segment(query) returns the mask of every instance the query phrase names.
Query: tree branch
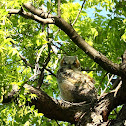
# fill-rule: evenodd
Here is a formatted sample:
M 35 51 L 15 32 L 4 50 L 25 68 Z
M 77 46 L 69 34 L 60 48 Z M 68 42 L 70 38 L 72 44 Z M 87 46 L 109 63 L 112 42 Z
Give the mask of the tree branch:
M 118 85 L 121 80 L 121 77 L 117 77 L 116 79 L 112 79 L 112 86 L 111 90 L 115 89 Z
M 40 52 L 38 54 L 36 59 L 36 63 L 38 63 L 42 52 L 43 50 L 46 46 L 46 44 L 42 45 L 42 47 L 40 48 Z
M 48 64 L 50 60 L 50 54 L 51 56 L 50 51 L 50 44 L 48 44 L 48 50 L 49 48 L 48 57 L 46 59 L 42 69 L 40 70 L 41 72 L 38 82 L 38 84 L 37 88 L 40 88 L 43 82 L 44 78 L 44 70 Z
M 45 116 L 51 119 L 59 120 L 63 121 L 67 121 L 72 123 L 76 123 L 76 119 L 80 117 L 79 116 L 83 113 L 83 111 L 87 112 L 87 111 L 89 112 L 90 111 L 90 107 L 93 105 L 89 104 L 84 103 L 86 102 L 78 103 L 73 103 L 57 100 L 55 100 L 49 96 L 43 91 L 39 89 L 33 87 L 27 84 L 26 85 L 25 83 L 24 88 L 27 89 L 30 93 L 38 95 L 36 99 L 31 99 L 31 102 L 27 105 L 35 105 L 35 109 L 38 109 L 39 114 L 40 113 L 44 113 Z M 3 100 L 3 104 L 6 103 L 10 102 L 11 101 L 16 97 L 19 97 L 14 95 L 18 94 L 17 85 L 16 84 L 12 90 L 13 91 L 9 93 L 7 97 L 6 95 Z M 84 109 L 79 109 L 82 108 Z
M 44 69 L 47 70 L 49 72 L 51 72 L 49 73 L 55 77 L 57 76 L 49 69 L 47 68 Z
M 107 84 L 105 88 L 99 97 L 99 99 L 103 96 L 109 85 L 109 84 L 114 76 L 115 75 L 112 75 Z
M 23 59 L 23 61 L 26 65 L 27 66 L 31 66 L 29 67 L 34 68 L 34 66 L 27 62 L 26 58 L 20 53 L 19 54 L 19 55 L 21 59 L 22 61 Z M 10 41 L 15 49 L 17 50 L 16 45 L 11 41 Z
M 60 10 L 60 0 L 58 0 L 58 7 L 57 11 L 58 13 L 58 17 L 61 17 Z
M 73 27 L 61 18 L 55 18 L 55 25 L 57 26 L 67 34 L 77 46 L 81 49 L 97 63 L 104 69 L 109 72 L 113 74 L 119 75 L 123 75 L 123 74 L 120 70 L 120 68 L 118 64 L 114 63 L 111 61 L 105 56 L 99 52 L 97 51 L 91 46 L 82 39 L 73 28 Z
M 24 18 L 31 19 L 32 19 L 38 22 L 44 24 L 42 23 L 47 24 L 54 24 L 54 22 L 51 18 L 45 19 L 43 19 L 39 17 L 36 15 L 34 15 L 28 12 L 25 12 L 22 8 L 21 10 L 13 9 L 9 9 L 6 11 L 9 11 L 9 14 L 18 14 L 24 17 Z
M 86 0 L 84 0 L 82 4 L 81 8 L 76 18 L 72 24 L 72 26 L 75 24 L 83 8 L 84 4 Z
M 44 10 L 37 9 L 30 3 L 26 3 L 22 5 L 24 6 L 22 7 L 24 7 L 29 11 L 34 14 L 44 19 L 50 19 L 54 17 L 53 15 L 52 17 L 52 15 L 48 13 L 43 11 Z M 52 21 L 53 23 L 53 20 Z

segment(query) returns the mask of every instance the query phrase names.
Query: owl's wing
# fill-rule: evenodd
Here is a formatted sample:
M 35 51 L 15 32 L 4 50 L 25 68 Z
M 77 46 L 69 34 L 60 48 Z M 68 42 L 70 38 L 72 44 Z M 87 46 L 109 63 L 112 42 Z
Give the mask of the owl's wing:
M 80 100 L 87 101 L 91 102 L 89 101 L 93 102 L 91 101 L 96 101 L 97 97 L 97 93 L 96 89 L 94 85 L 95 82 L 94 81 L 91 77 L 86 74 L 80 73 L 82 72 L 78 73 L 80 72 L 76 73 L 75 71 L 75 74 L 78 74 L 74 76 L 77 77 L 76 80 L 75 84 L 76 88 L 76 93 L 77 91 L 76 97 L 78 95 L 78 97 L 77 98 Z

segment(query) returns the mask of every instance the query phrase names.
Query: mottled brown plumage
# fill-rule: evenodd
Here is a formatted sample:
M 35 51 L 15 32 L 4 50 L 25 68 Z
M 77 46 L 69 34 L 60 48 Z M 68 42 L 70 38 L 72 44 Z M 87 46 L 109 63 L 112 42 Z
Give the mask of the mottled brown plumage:
M 75 56 L 64 56 L 62 60 L 61 61 L 59 69 L 57 73 L 57 78 L 58 84 L 60 91 L 62 99 L 66 101 L 73 102 L 81 102 L 85 101 L 89 103 L 89 102 L 93 102 L 96 101 L 97 97 L 97 94 L 94 85 L 94 80 L 89 76 L 81 72 L 81 68 L 80 63 L 77 57 Z

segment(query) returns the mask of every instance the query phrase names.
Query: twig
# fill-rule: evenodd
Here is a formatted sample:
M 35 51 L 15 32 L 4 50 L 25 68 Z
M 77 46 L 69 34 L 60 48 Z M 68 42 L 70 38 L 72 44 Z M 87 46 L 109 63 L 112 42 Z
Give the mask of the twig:
M 40 49 L 40 51 L 36 59 L 35 69 L 34 70 L 34 74 L 36 74 L 41 73 L 39 65 L 39 60 L 42 52 L 46 45 L 45 43 Z M 44 76 L 43 74 L 42 79 Z
M 114 97 L 116 97 L 117 93 L 120 88 L 122 84 L 122 81 L 120 81 L 120 82 L 116 88 L 115 90 Z
M 55 120 L 58 126 L 60 126 L 60 125 L 57 120 Z
M 51 73 L 51 76 L 52 74 L 55 78 L 56 76 L 50 69 L 46 68 L 44 69 Z
M 26 65 L 27 66 L 31 66 L 29 67 L 34 68 L 34 66 L 27 62 L 26 58 L 21 54 L 18 52 L 21 59 L 22 61 L 23 59 L 23 61 Z M 15 49 L 17 50 L 16 46 L 15 45 L 12 41 L 10 41 Z
M 60 0 L 58 0 L 58 7 L 57 11 L 58 13 L 58 17 L 61 17 L 60 10 Z
M 101 94 L 99 98 L 100 99 L 103 95 L 108 87 L 109 84 L 114 76 L 114 73 L 109 80 L 105 88 Z
M 60 31 L 62 30 L 60 29 L 58 29 L 54 34 L 54 36 Z
M 23 60 L 26 65 L 27 66 L 31 66 L 29 67 L 34 68 L 34 66 L 27 62 L 26 58 L 22 55 L 19 53 L 20 58 Z
M 117 87 L 121 80 L 121 77 L 117 77 L 113 82 L 112 85 L 113 83 L 111 90 L 115 89 Z
M 53 43 L 51 44 L 57 48 L 57 49 L 61 50 L 66 54 L 68 55 L 68 53 L 67 53 L 62 49 L 60 48 L 62 47 L 59 47 Z M 61 46 L 62 46 L 62 45 L 61 44 Z
M 107 71 L 106 73 L 102 78 L 99 84 L 99 86 L 97 90 L 99 90 L 99 89 L 101 86 L 104 79 L 108 73 Z
M 86 0 L 84 0 L 82 4 L 81 8 L 76 18 L 72 24 L 72 26 L 75 24 L 83 8 L 84 4 Z
M 63 41 L 52 41 L 55 43 L 60 43 L 58 44 L 63 43 L 69 43 L 71 42 Z
M 37 76 L 38 75 L 40 75 L 40 73 L 36 74 L 35 74 L 29 78 L 27 82 L 31 80 Z
M 45 61 L 43 65 L 43 68 L 40 70 L 41 72 L 38 82 L 37 88 L 41 89 L 40 88 L 43 82 L 44 78 L 44 70 L 48 64 L 50 60 L 51 51 L 50 53 L 51 48 L 51 44 L 49 43 L 48 44 L 48 56 Z M 48 43 L 49 41 L 49 25 L 47 28 L 47 37 Z
M 38 81 L 38 86 L 36 87 L 40 89 L 40 88 L 43 82 L 44 76 L 44 69 L 45 69 L 47 65 L 50 60 L 50 54 L 48 54 L 48 57 L 46 59 L 44 65 L 43 63 L 43 67 L 44 68 L 40 69 L 41 73 Z
M 37 64 L 39 61 L 40 57 L 43 50 L 46 46 L 46 44 L 44 44 L 40 49 L 40 51 L 37 57 L 36 62 Z

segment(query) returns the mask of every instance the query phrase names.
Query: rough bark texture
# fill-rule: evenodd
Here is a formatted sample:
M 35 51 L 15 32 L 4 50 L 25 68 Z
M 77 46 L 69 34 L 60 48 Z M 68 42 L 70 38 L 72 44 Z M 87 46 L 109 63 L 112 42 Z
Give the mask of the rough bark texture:
M 42 91 L 32 87 L 26 84 L 25 85 L 30 92 L 35 94 L 39 97 L 36 99 L 32 99 L 31 105 L 35 105 L 36 109 L 38 109 L 38 112 L 42 112 L 48 118 L 57 120 L 66 121 L 73 123 L 77 125 L 88 126 L 120 126 L 124 125 L 126 117 L 126 106 L 125 104 L 117 117 L 116 120 L 112 121 L 108 120 L 108 116 L 111 111 L 116 107 L 119 105 L 121 105 L 126 103 L 126 50 L 122 58 L 123 60 L 122 65 L 116 64 L 111 61 L 106 57 L 104 55 L 97 51 L 83 40 L 77 33 L 70 24 L 69 24 L 61 18 L 59 17 L 54 17 L 48 13 L 44 13 L 44 11 L 37 9 L 30 4 L 24 4 L 24 6 L 27 10 L 31 12 L 31 13 L 27 12 L 27 14 L 21 7 L 21 10 L 9 10 L 9 14 L 18 14 L 26 18 L 27 18 L 35 20 L 40 23 L 52 23 L 57 26 L 66 33 L 79 48 L 80 48 L 105 70 L 113 74 L 117 75 L 121 77 L 121 85 L 117 86 L 117 88 L 111 92 L 105 95 L 93 105 L 92 104 L 80 103 L 72 103 L 55 100 Z M 7 103 L 11 101 L 14 97 L 14 94 L 19 91 L 15 89 L 14 87 L 13 91 L 6 96 L 4 98 L 3 103 Z

